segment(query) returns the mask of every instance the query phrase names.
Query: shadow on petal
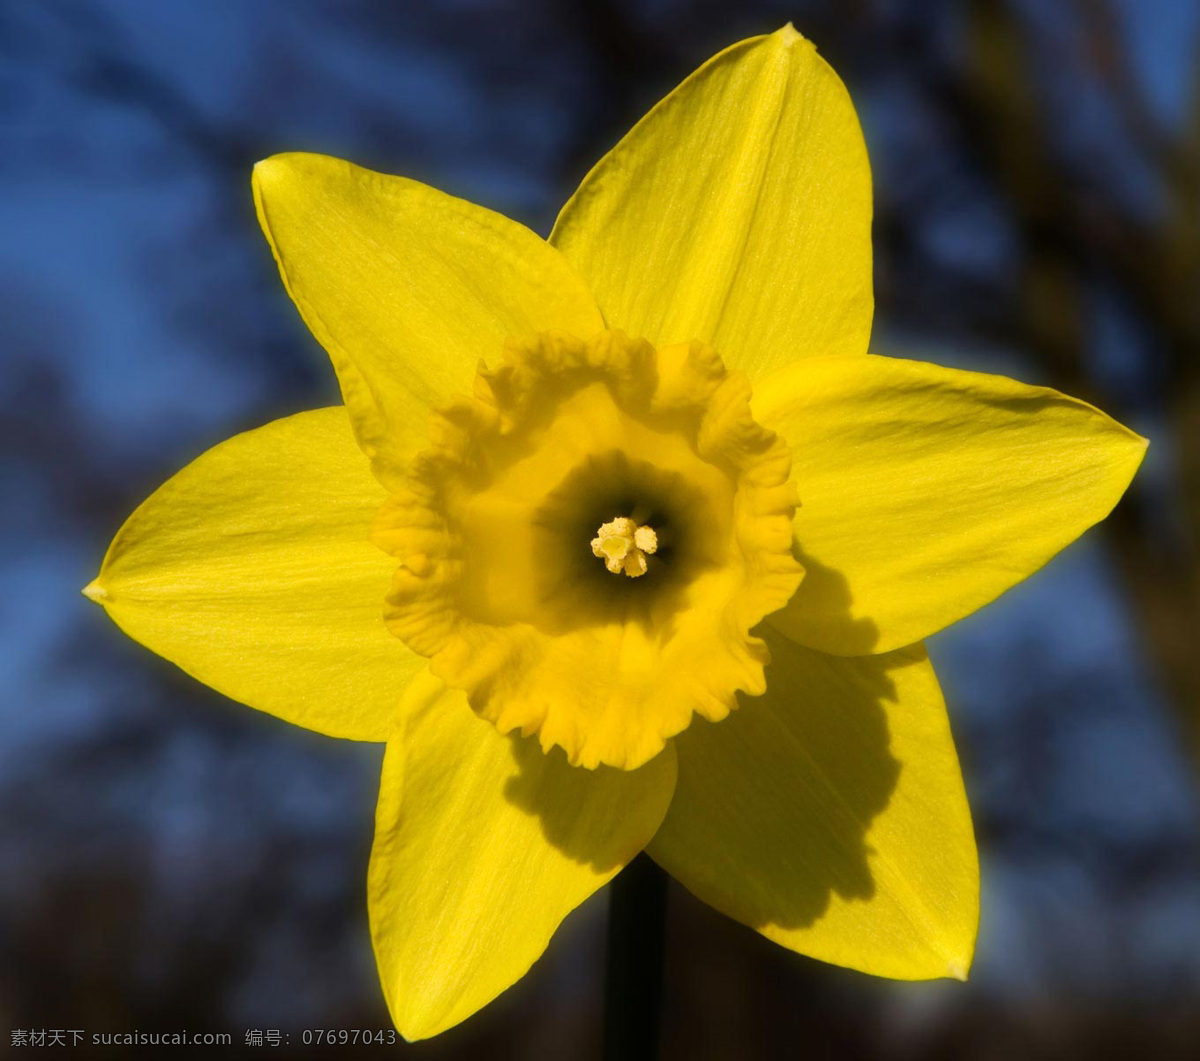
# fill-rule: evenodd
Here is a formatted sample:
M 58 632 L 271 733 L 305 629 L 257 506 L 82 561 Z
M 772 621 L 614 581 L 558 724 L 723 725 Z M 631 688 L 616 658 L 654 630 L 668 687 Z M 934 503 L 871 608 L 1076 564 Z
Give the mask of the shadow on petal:
M 873 819 L 885 809 L 900 777 L 900 763 L 891 755 L 884 702 L 896 696 L 889 670 L 898 662 L 887 656 L 843 660 L 804 649 L 766 626 L 759 631 L 771 649 L 772 661 L 767 670 L 768 692 L 761 698 L 740 698 L 741 708 L 719 724 L 697 722 L 676 740 L 681 769 L 676 801 L 650 851 L 701 898 L 754 927 L 800 928 L 823 916 L 834 893 L 845 899 L 869 900 L 876 893 L 865 838 Z
M 508 736 L 511 753 L 519 771 L 508 779 L 503 790 L 506 800 L 527 813 L 538 817 L 546 840 L 570 858 L 603 874 L 624 865 L 643 849 L 661 822 L 674 789 L 675 755 L 671 747 L 639 769 L 628 771 L 602 765 L 593 770 L 571 766 L 562 748 L 554 747 L 544 754 L 535 737 Z
M 649 850 L 663 866 L 703 900 L 757 929 L 801 930 L 821 920 L 834 896 L 851 901 L 870 901 L 877 892 L 867 835 L 873 822 L 887 807 L 901 775 L 901 762 L 892 754 L 887 711 L 899 699 L 894 673 L 926 658 L 919 646 L 880 656 L 836 657 L 805 648 L 781 634 L 768 619 L 754 631 L 770 648 L 766 693 L 762 697 L 738 696 L 738 709 L 717 724 L 696 718 L 667 751 L 678 755 L 678 781 L 673 802 Z M 630 812 L 633 793 L 649 789 L 667 754 L 631 773 L 604 766 L 592 771 L 571 767 L 559 748 L 544 755 L 534 738 L 509 737 L 519 772 L 506 783 L 505 798 L 538 817 L 547 840 L 570 857 L 605 871 L 636 853 L 611 846 L 605 825 Z M 794 547 L 808 577 L 820 578 L 826 600 L 836 600 L 858 642 L 874 644 L 877 631 L 870 619 L 851 617 L 851 595 L 845 578 Z
M 855 617 L 852 606 L 853 602 L 848 580 L 844 574 L 822 563 L 793 541 L 793 555 L 804 568 L 806 574 L 796 592 L 785 607 L 769 618 L 775 628 L 799 640 L 804 640 L 803 633 L 807 628 L 801 617 L 805 613 L 821 613 L 826 642 L 842 646 L 839 655 L 866 655 L 874 652 L 880 636 L 879 627 L 868 618 Z

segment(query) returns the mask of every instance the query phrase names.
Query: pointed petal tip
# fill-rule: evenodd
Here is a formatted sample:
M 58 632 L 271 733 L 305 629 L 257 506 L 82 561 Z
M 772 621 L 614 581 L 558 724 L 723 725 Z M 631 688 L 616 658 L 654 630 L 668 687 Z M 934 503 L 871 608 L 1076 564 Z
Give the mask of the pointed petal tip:
M 1127 472 L 1124 489 L 1127 489 L 1144 462 L 1151 444 L 1151 440 L 1127 427 L 1120 425 L 1124 429 L 1128 445 L 1120 454 L 1118 459 Z M 1118 455 L 1114 451 L 1114 459 Z
M 275 182 L 293 172 L 307 160 L 320 159 L 320 157 L 307 152 L 297 152 L 293 151 L 276 153 L 256 162 L 252 168 L 252 184 L 256 187 L 260 187 L 267 182 Z
M 805 46 L 816 51 L 816 44 L 806 37 L 796 29 L 793 23 L 790 21 L 770 35 L 770 39 L 774 40 L 786 51 L 798 46 Z
M 443 1017 L 436 1020 L 424 1020 L 408 1017 L 402 1020 L 393 1015 L 393 1023 L 400 1037 L 408 1044 L 415 1044 L 435 1038 L 466 1020 L 473 1013 L 464 1015 L 456 1019 L 448 1021 Z
M 413 1027 L 399 1021 L 393 1017 L 393 1023 L 398 1033 L 405 1043 L 413 1044 L 427 1039 L 438 1033 L 436 1031 L 432 1032 L 418 1030 Z
M 946 975 L 961 982 L 967 982 L 969 978 L 970 966 L 970 961 L 969 960 L 953 960 L 948 963 L 946 969 Z
M 278 174 L 280 167 L 280 160 L 287 156 L 275 154 L 258 161 L 252 166 L 251 182 L 256 186 Z
M 90 600 L 101 605 L 107 602 L 110 598 L 108 590 L 101 585 L 97 578 L 81 589 L 81 593 Z
M 399 1036 L 408 1044 L 416 1043 L 430 1038 L 448 1029 L 452 1025 L 442 1025 L 428 1020 L 422 1021 L 409 1012 L 401 1012 L 400 1001 L 389 988 L 380 968 L 381 985 L 391 1021 Z M 380 955 L 376 952 L 377 962 Z
M 451 1017 L 445 1008 L 418 1004 L 413 1006 L 411 998 L 406 1011 L 402 1012 L 398 999 L 388 998 L 389 1012 L 397 1032 L 406 1043 L 413 1044 L 428 1041 L 459 1025 L 476 1013 L 479 1009 Z

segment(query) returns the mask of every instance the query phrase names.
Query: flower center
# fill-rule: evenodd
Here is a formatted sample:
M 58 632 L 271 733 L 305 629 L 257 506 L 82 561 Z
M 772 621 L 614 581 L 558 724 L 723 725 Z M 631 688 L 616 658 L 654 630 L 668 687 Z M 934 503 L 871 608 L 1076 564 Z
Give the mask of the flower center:
M 386 502 L 374 525 L 373 541 L 399 560 L 384 615 L 391 631 L 430 662 L 431 673 L 464 692 L 472 708 L 504 733 L 536 734 L 544 750 L 561 747 L 575 766 L 634 769 L 657 755 L 697 714 L 716 722 L 737 706 L 736 693 L 763 693 L 766 646 L 750 630 L 789 599 L 803 574 L 790 549 L 794 502 L 787 445 L 751 417 L 748 383 L 699 342 L 662 348 L 612 332 L 584 340 L 555 332 L 508 343 L 502 365 L 479 371 L 472 393 L 440 410 L 431 423 L 430 447 L 410 462 L 406 485 Z
M 604 560 L 607 570 L 614 574 L 622 573 L 629 577 L 641 577 L 647 570 L 646 556 L 657 552 L 658 542 L 656 531 L 646 525 L 639 526 L 631 517 L 618 517 L 599 526 L 597 536 L 591 542 L 593 555 Z

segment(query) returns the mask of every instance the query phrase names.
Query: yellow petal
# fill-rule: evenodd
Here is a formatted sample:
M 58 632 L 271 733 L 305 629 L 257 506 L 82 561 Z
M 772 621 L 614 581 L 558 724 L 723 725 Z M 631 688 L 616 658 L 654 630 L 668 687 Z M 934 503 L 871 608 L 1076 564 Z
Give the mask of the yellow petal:
M 773 661 L 767 670 L 768 692 L 715 725 L 698 721 L 677 739 L 678 785 L 668 815 L 648 851 L 662 866 L 702 900 L 790 949 L 830 962 L 897 979 L 964 978 L 971 962 L 978 917 L 978 865 L 969 812 L 939 686 L 921 646 L 885 655 L 847 659 L 814 652 L 767 631 Z
M 739 42 L 707 62 L 647 114 L 587 176 L 563 210 L 551 236 L 588 283 L 608 323 L 661 345 L 698 339 L 712 346 L 728 365 L 755 378 L 801 357 L 866 353 L 872 316 L 871 195 L 869 166 L 857 118 L 843 84 L 810 44 L 789 25 L 771 35 Z
M 570 767 L 558 749 L 545 756 L 535 741 L 502 735 L 472 713 L 464 695 L 426 674 L 414 682 L 402 706 L 404 723 L 389 742 L 384 764 L 368 884 L 372 937 L 384 991 L 397 1028 L 409 1041 L 430 1037 L 464 1020 L 521 977 L 541 954 L 562 918 L 614 875 L 643 848 L 660 823 L 673 791 L 676 769 L 672 748 L 639 770 L 627 772 L 605 767 L 590 771 Z
M 331 357 L 360 442 L 383 482 L 395 482 L 408 456 L 422 447 L 429 409 L 469 391 L 479 361 L 499 358 L 505 339 L 557 327 L 587 336 L 603 327 L 594 300 L 560 254 L 530 230 L 502 216 L 410 180 L 380 174 L 322 155 L 285 153 L 256 165 L 253 184 L 259 219 L 279 265 L 283 280 L 306 323 Z
M 111 545 L 98 578 L 86 590 L 127 634 L 229 697 L 330 736 L 385 741 L 403 690 L 425 663 L 386 631 L 381 614 L 394 563 L 367 541 L 368 529 L 384 496 L 354 440 L 344 408 L 338 407 L 298 414 L 235 437 L 211 449 L 162 486 L 132 514 Z
M 1045 388 L 1028 386 L 1002 377 L 961 371 L 925 363 L 873 356 L 859 359 L 824 359 L 791 366 L 760 386 L 754 404 L 757 419 L 789 440 L 799 501 L 793 530 L 806 577 L 787 607 L 770 621 L 799 642 L 826 651 L 848 655 L 886 651 L 924 638 L 987 603 L 1037 569 L 1110 511 L 1127 487 L 1142 458 L 1147 442 L 1089 405 Z

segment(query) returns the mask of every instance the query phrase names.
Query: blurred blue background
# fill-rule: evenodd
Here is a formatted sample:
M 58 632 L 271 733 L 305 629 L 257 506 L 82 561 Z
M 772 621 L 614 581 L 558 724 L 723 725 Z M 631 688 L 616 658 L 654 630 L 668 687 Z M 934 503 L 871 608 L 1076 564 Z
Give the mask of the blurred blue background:
M 1002 372 L 1090 398 L 1153 440 L 1147 464 L 1119 512 L 1026 585 L 929 643 L 949 700 L 981 846 L 984 888 L 979 951 L 971 983 L 894 984 L 831 968 L 780 950 L 672 888 L 663 1056 L 697 1058 L 1190 1057 L 1200 1038 L 1200 577 L 1200 6 L 1193 0 L 938 0 L 723 4 L 708 0 L 309 2 L 4 1 L 0 6 L 0 317 L 3 327 L 0 565 L 0 1049 L 13 1028 L 230 1031 L 239 1046 L 249 1029 L 300 1029 L 390 1026 L 375 976 L 365 920 L 365 874 L 381 748 L 321 739 L 226 702 L 127 640 L 80 594 L 122 518 L 159 482 L 214 442 L 279 415 L 338 400 L 332 372 L 288 302 L 254 220 L 248 173 L 257 158 L 290 149 L 316 150 L 426 181 L 548 231 L 558 207 L 588 166 L 655 100 L 720 46 L 793 20 L 843 75 L 861 112 L 877 182 L 875 350 Z M 605 897 L 574 914 L 531 975 L 480 1016 L 404 1056 L 513 1058 L 598 1057 Z

